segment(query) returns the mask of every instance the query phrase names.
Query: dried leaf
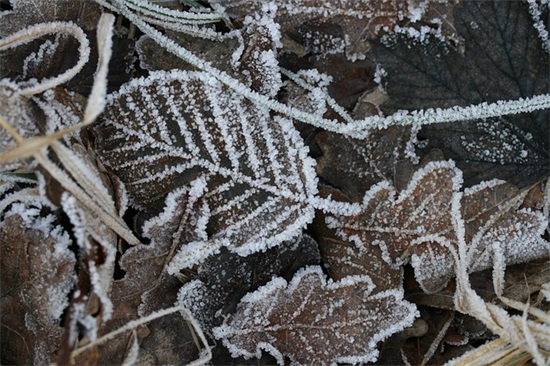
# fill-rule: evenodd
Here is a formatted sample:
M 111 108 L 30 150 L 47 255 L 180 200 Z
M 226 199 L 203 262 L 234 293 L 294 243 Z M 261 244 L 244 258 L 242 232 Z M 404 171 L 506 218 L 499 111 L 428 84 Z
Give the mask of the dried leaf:
M 337 282 L 327 281 L 320 267 L 308 267 L 296 274 L 289 284 L 281 278 L 275 278 L 265 286 L 243 298 L 237 308 L 236 313 L 228 318 L 223 325 L 214 329 L 214 337 L 222 339 L 234 356 L 241 355 L 246 358 L 255 357 L 259 358 L 263 349 L 274 356 L 279 364 L 284 364 L 283 355 L 288 357 L 294 362 L 299 364 L 356 363 L 374 361 L 377 356 L 376 343 L 411 324 L 416 314 L 415 306 L 403 300 L 401 291 L 386 291 L 371 296 L 374 287 L 368 276 L 352 276 Z
M 0 114 L 11 126 L 17 126 L 17 130 L 22 137 L 27 138 L 37 136 L 39 133 L 38 127 L 44 118 L 43 113 L 32 100 L 19 94 L 16 86 L 6 81 L 2 80 L 0 83 Z M 8 131 L 4 127 L 0 127 L 0 154 L 4 154 L 18 146 L 17 143 Z M 25 167 L 27 165 L 24 161 L 13 160 L 1 165 L 2 171 L 7 171 Z
M 34 24 L 52 21 L 72 21 L 83 27 L 90 29 L 95 28 L 100 15 L 101 6 L 93 2 L 82 0 L 54 0 L 43 3 L 38 3 L 33 0 L 10 0 L 12 10 L 1 13 L 2 21 L 0 36 L 4 36 Z
M 387 1 L 381 2 L 363 1 L 339 1 L 297 0 L 293 1 L 278 1 L 274 2 L 277 7 L 276 21 L 280 24 L 283 33 L 297 33 L 299 41 L 311 52 L 325 54 L 345 52 L 350 60 L 363 59 L 368 48 L 365 44 L 366 40 L 378 37 L 385 32 L 392 32 L 394 28 L 412 21 L 418 20 L 423 11 L 422 7 L 414 7 L 411 3 L 400 1 Z M 224 6 L 228 14 L 232 16 L 241 17 L 262 9 L 264 3 L 260 1 L 222 0 L 215 0 L 214 3 Z
M 374 293 L 382 291 L 402 288 L 403 276 L 402 268 L 395 268 L 384 260 L 382 249 L 378 246 L 364 246 L 355 238 L 343 239 L 338 235 L 334 229 L 330 229 L 325 223 L 326 215 L 319 213 L 309 228 L 319 243 L 321 254 L 323 264 L 332 280 L 339 281 L 349 276 L 368 276 L 372 281 L 376 287 Z M 348 201 L 347 197 L 333 189 L 329 189 L 321 185 L 320 192 L 325 195 L 329 194 L 335 199 L 339 201 Z
M 0 52 L 0 78 L 12 79 L 18 82 L 40 80 L 60 75 L 75 65 L 78 60 L 79 43 L 72 37 L 57 34 L 45 36 L 11 50 Z M 97 53 L 96 38 L 95 30 L 103 11 L 101 6 L 94 1 L 80 0 L 52 0 L 45 3 L 28 0 L 11 0 L 12 10 L 0 12 L 0 36 L 5 36 L 39 23 L 54 22 L 69 22 L 83 29 L 87 37 L 92 39 L 91 46 L 92 52 Z M 109 88 L 118 87 L 131 77 L 133 60 L 133 46 L 131 41 L 118 32 L 113 38 L 114 48 L 117 49 L 109 68 Z M 92 57 L 84 66 L 81 72 L 63 86 L 69 90 L 75 91 L 83 95 L 88 95 L 92 86 L 97 65 L 96 58 Z
M 417 279 L 426 292 L 439 291 L 453 275 L 453 258 L 448 248 L 457 248 L 459 243 L 464 242 L 468 244 L 469 271 L 476 271 L 492 267 L 494 255 L 503 255 L 508 263 L 516 263 L 546 256 L 550 248 L 549 244 L 541 238 L 548 221 L 539 213 L 524 209 L 517 210 L 520 201 L 514 204 L 517 194 L 510 186 L 498 181 L 486 182 L 471 188 L 462 195 L 459 191 L 461 184 L 461 175 L 451 162 L 437 162 L 430 164 L 416 172 L 406 190 L 396 197 L 395 189 L 386 183 L 379 184 L 367 192 L 363 204 L 363 211 L 359 216 L 329 220 L 329 225 L 339 229 L 342 236 L 357 238 L 362 246 L 379 245 L 384 253 L 384 259 L 394 265 L 401 265 L 409 256 Z M 454 221 L 459 220 L 465 224 L 464 231 L 457 231 Z M 452 205 L 460 199 L 462 210 L 458 213 Z
M 169 192 L 178 187 L 194 186 L 192 197 L 200 199 L 199 210 L 200 214 L 195 227 L 198 240 L 182 248 L 172 263 L 170 271 L 174 273 L 203 259 L 225 246 L 240 254 L 248 254 L 274 246 L 296 235 L 312 217 L 313 211 L 309 201 L 316 191 L 316 180 L 307 151 L 290 121 L 280 118 L 271 119 L 266 110 L 254 106 L 203 73 L 158 72 L 145 79 L 135 80 L 111 97 L 98 132 L 104 139 L 100 145 L 100 157 L 124 182 L 135 204 L 141 206 L 152 207 Z
M 188 191 L 183 190 L 167 196 L 167 205 L 163 213 L 145 222 L 143 235 L 151 239 L 150 244 L 139 244 L 126 250 L 119 260 L 121 269 L 125 272 L 124 277 L 113 282 L 111 296 L 114 307 L 113 318 L 102 329 L 103 335 L 122 326 L 128 322 L 169 307 L 177 300 L 177 292 L 182 284 L 176 277 L 168 275 L 166 267 L 179 243 L 172 237 L 189 218 L 190 211 L 195 207 L 189 204 Z M 193 336 L 179 316 L 170 316 L 149 323 L 136 334 L 140 345 L 138 360 L 151 359 L 153 363 L 187 364 L 197 358 L 197 350 L 193 343 Z M 123 362 L 132 334 L 122 337 L 118 337 L 101 346 L 98 361 L 100 363 Z M 184 232 L 182 237 L 189 239 L 190 233 Z
M 384 130 L 374 131 L 364 140 L 358 140 L 327 132 L 321 132 L 316 137 L 316 141 L 324 154 L 318 158 L 317 172 L 326 182 L 339 189 L 355 201 L 360 201 L 367 190 L 380 181 L 385 180 L 392 182 L 400 189 L 405 187 L 415 168 L 416 156 L 411 156 L 411 139 L 414 135 L 409 128 L 393 127 Z M 346 160 L 346 164 L 341 163 Z
M 264 253 L 257 253 L 244 257 L 225 251 L 214 257 L 209 258 L 198 270 L 198 278 L 185 284 L 178 292 L 178 304 L 184 306 L 191 311 L 207 333 L 214 327 L 221 324 L 224 316 L 235 309 L 239 300 L 247 293 L 255 290 L 268 282 L 275 276 L 290 278 L 298 269 L 308 265 L 319 264 L 320 259 L 317 244 L 311 237 L 305 235 L 297 240 L 285 242 L 276 248 L 270 249 Z M 226 265 L 231 262 L 231 266 Z
M 242 28 L 223 34 L 209 27 L 198 28 L 180 32 L 168 31 L 169 36 L 176 42 L 195 54 L 208 61 L 218 70 L 223 71 L 241 81 L 253 90 L 272 97 L 276 95 L 282 84 L 277 58 L 277 48 L 281 47 L 278 25 L 273 20 L 274 14 L 268 6 L 263 10 L 253 16 L 248 16 L 243 20 Z M 148 70 L 169 70 L 173 69 L 188 70 L 197 70 L 186 62 L 169 52 L 163 47 L 146 35 L 137 42 L 137 48 L 142 67 Z
M 2 357 L 2 364 L 50 364 L 53 360 L 53 354 L 57 350 L 64 330 L 60 327 L 61 318 L 65 309 L 68 305 L 68 296 L 76 282 L 75 267 L 76 259 L 69 247 L 72 243 L 69 236 L 62 227 L 56 224 L 56 218 L 52 213 L 41 217 L 41 210 L 46 208 L 37 200 L 30 200 L 27 195 L 28 203 L 14 203 L 6 214 L 0 224 L 1 275 L 2 291 L 1 299 Z

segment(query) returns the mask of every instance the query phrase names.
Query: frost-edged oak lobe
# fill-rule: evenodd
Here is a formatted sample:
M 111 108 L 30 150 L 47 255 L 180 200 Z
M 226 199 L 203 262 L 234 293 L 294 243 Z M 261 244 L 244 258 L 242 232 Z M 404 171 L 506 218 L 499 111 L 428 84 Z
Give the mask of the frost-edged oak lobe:
M 385 291 L 372 295 L 374 285 L 368 276 L 353 276 L 347 277 L 338 282 L 327 280 L 320 267 L 305 267 L 296 274 L 290 283 L 281 278 L 276 278 L 256 291 L 245 296 L 238 305 L 236 312 L 225 321 L 223 325 L 214 329 L 214 336 L 223 340 L 224 345 L 230 350 L 233 356 L 255 357 L 260 358 L 263 349 L 275 357 L 280 365 L 284 364 L 283 356 L 287 356 L 296 364 L 314 364 L 359 363 L 376 361 L 377 356 L 376 343 L 412 324 L 417 313 L 415 305 L 403 300 L 403 292 L 396 290 Z
M 97 128 L 100 139 L 98 149 L 101 160 L 124 182 L 134 205 L 146 209 L 155 209 L 164 204 L 163 198 L 170 192 L 182 187 L 190 187 L 193 199 L 197 201 L 197 217 L 195 226 L 199 240 L 184 247 L 173 261 L 172 271 L 189 266 L 225 245 L 233 251 L 244 255 L 273 246 L 296 235 L 313 217 L 312 197 L 317 193 L 317 180 L 313 167 L 314 161 L 307 156 L 308 151 L 290 120 L 277 116 L 273 117 L 267 109 L 257 106 L 202 72 L 153 72 L 148 78 L 136 79 L 122 87 L 120 91 L 109 96 L 106 110 Z
M 301 237 L 284 242 L 277 247 L 243 257 L 222 249 L 221 253 L 206 260 L 198 269 L 196 279 L 186 283 L 179 289 L 177 304 L 183 306 L 189 310 L 201 325 L 204 331 L 208 334 L 214 326 L 219 326 L 227 314 L 233 311 L 240 299 L 246 294 L 269 282 L 275 276 L 290 279 L 297 270 L 308 265 L 318 265 L 320 261 L 320 255 L 317 242 L 306 234 Z M 231 262 L 231 266 L 226 265 Z
M 433 162 L 418 170 L 413 176 L 407 188 L 398 195 L 395 189 L 387 183 L 380 183 L 366 193 L 361 214 L 356 216 L 329 218 L 328 224 L 337 229 L 342 236 L 353 240 L 360 246 L 379 245 L 382 249 L 385 261 L 397 266 L 410 260 L 417 280 L 425 292 L 436 292 L 443 288 L 454 273 L 453 267 L 454 259 L 452 254 L 461 243 L 465 243 L 469 260 L 468 268 L 470 272 L 491 268 L 495 257 L 505 256 L 507 264 L 524 262 L 549 256 L 550 244 L 541 238 L 549 222 L 542 213 L 526 209 L 518 209 L 523 197 L 514 186 L 495 180 L 481 183 L 462 192 L 462 175 L 452 162 Z

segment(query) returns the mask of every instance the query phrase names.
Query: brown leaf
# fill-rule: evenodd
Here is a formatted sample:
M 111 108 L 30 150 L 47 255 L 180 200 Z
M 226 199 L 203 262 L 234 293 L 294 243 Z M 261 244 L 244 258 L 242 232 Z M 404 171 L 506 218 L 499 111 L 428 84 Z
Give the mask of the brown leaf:
M 71 239 L 63 229 L 55 224 L 55 217 L 51 214 L 40 217 L 40 210 L 45 208 L 37 201 L 27 204 L 17 203 L 5 216 L 0 225 L 0 277 L 2 285 L 0 320 L 2 331 L 1 343 L 2 353 L 2 364 L 48 364 L 54 361 L 53 355 L 59 348 L 63 330 L 60 326 L 61 317 L 68 304 L 68 296 L 75 283 L 75 255 L 70 251 Z
M 354 238 L 344 239 L 339 236 L 334 229 L 330 229 L 325 223 L 326 218 L 323 213 L 318 213 L 311 227 L 312 232 L 319 243 L 322 261 L 331 279 L 335 281 L 339 281 L 349 276 L 358 276 L 367 275 L 373 282 L 376 287 L 374 290 L 375 293 L 387 290 L 402 288 L 403 277 L 401 268 L 396 268 L 392 266 L 383 259 L 383 252 L 379 246 L 364 246 Z M 333 199 L 340 201 L 348 201 L 347 197 L 343 195 L 336 190 L 321 186 L 319 191 L 324 195 L 330 194 Z
M 346 2 L 336 1 L 300 0 L 296 1 L 276 1 L 277 10 L 276 21 L 280 24 L 282 33 L 291 33 L 301 41 L 307 49 L 315 53 L 341 53 L 345 51 L 350 60 L 364 59 L 368 47 L 366 40 L 376 38 L 385 33 L 393 31 L 394 27 L 406 24 L 422 10 L 413 6 L 408 2 L 395 0 L 381 2 L 363 1 L 350 1 Z M 216 0 L 215 2 L 225 7 L 228 14 L 232 16 L 241 18 L 252 13 L 260 11 L 264 5 L 263 1 Z
M 513 187 L 500 181 L 485 182 L 469 189 L 462 195 L 459 191 L 461 184 L 461 174 L 450 161 L 429 164 L 414 175 L 406 190 L 397 197 L 394 187 L 383 183 L 372 188 L 365 196 L 362 213 L 356 217 L 341 218 L 331 222 L 332 227 L 340 228 L 343 237 L 358 237 L 362 246 L 379 245 L 384 253 L 384 258 L 394 265 L 404 264 L 409 257 L 415 272 L 415 276 L 424 290 L 428 292 L 435 292 L 443 288 L 453 274 L 453 258 L 448 250 L 457 247 L 460 240 L 468 244 L 469 271 L 477 271 L 491 267 L 495 255 L 502 255 L 508 264 L 531 260 L 548 255 L 549 244 L 541 238 L 548 221 L 539 213 L 517 208 L 523 199 Z M 464 225 L 464 231 L 455 231 L 460 225 Z
M 287 356 L 294 362 L 300 364 L 355 363 L 373 361 L 377 358 L 376 343 L 411 324 L 416 314 L 415 306 L 402 299 L 402 293 L 398 291 L 386 291 L 373 296 L 371 293 L 374 287 L 368 276 L 352 276 L 337 282 L 327 281 L 320 267 L 307 267 L 295 275 L 289 284 L 281 278 L 275 278 L 265 286 L 243 298 L 237 308 L 236 313 L 228 318 L 222 326 L 214 329 L 214 337 L 222 339 L 234 356 L 255 357 L 260 358 L 262 349 L 276 357 L 278 363 L 282 365 L 284 361 L 283 356 Z
M 404 188 L 414 170 L 415 157 L 407 156 L 407 147 L 413 137 L 410 128 L 392 127 L 388 129 L 373 131 L 366 140 L 358 140 L 325 131 L 320 133 L 316 137 L 316 141 L 323 153 L 318 159 L 316 169 L 320 177 L 333 186 L 340 189 L 345 194 L 355 201 L 360 201 L 367 190 L 375 184 L 385 180 L 392 182 L 400 188 Z
M 173 305 L 177 298 L 177 291 L 182 284 L 178 278 L 167 274 L 166 266 L 179 242 L 172 237 L 180 227 L 185 227 L 186 220 L 193 219 L 188 215 L 193 208 L 188 202 L 189 196 L 184 193 L 175 198 L 178 203 L 164 210 L 160 216 L 148 220 L 145 225 L 144 235 L 152 240 L 149 244 L 139 244 L 128 249 L 119 260 L 121 269 L 125 271 L 124 278 L 114 281 L 110 297 L 113 303 L 113 318 L 102 328 L 101 333 L 105 334 L 122 326 L 128 322 Z M 138 360 L 151 359 L 156 364 L 186 364 L 196 359 L 198 351 L 193 341 L 193 335 L 179 316 L 171 316 L 153 321 L 139 328 L 137 335 L 140 346 Z M 99 348 L 97 364 L 120 363 L 125 359 L 131 334 L 127 333 L 108 342 Z M 190 238 L 190 233 L 184 231 L 183 235 Z
M 24 45 L 0 53 L 0 77 L 18 81 L 39 80 L 59 75 L 75 65 L 78 59 L 79 51 L 79 45 L 73 37 L 51 35 L 42 37 Z M 102 7 L 94 1 L 80 0 L 51 0 L 44 2 L 39 2 L 31 0 L 11 0 L 12 10 L 0 12 L 0 33 L 2 37 L 36 24 L 50 22 L 71 22 L 82 28 L 90 40 L 92 55 L 97 53 L 97 45 L 95 32 L 98 21 L 103 12 Z M 113 37 L 113 48 L 118 51 L 113 53 L 109 68 L 109 89 L 116 88 L 129 79 L 133 69 L 133 41 L 121 36 L 122 31 Z M 85 64 L 82 71 L 63 86 L 69 90 L 85 95 L 90 93 L 97 65 L 97 57 L 91 57 L 89 62 Z

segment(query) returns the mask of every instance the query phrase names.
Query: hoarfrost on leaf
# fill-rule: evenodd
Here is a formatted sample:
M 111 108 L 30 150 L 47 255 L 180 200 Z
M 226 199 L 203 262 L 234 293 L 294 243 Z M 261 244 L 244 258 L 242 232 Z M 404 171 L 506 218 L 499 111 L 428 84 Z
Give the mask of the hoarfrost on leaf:
M 425 6 L 415 6 L 403 1 L 391 1 L 375 2 L 366 0 L 350 1 L 333 0 L 329 1 L 309 0 L 301 0 L 283 1 L 277 0 L 272 3 L 276 9 L 276 15 L 275 20 L 280 24 L 282 32 L 288 34 L 298 34 L 307 49 L 315 53 L 325 54 L 345 52 L 347 57 L 352 61 L 365 58 L 368 49 L 367 41 L 379 37 L 385 33 L 391 33 L 400 25 L 404 25 L 418 21 L 425 10 Z M 265 6 L 263 1 L 221 0 L 216 0 L 211 2 L 223 6 L 227 14 L 234 17 L 243 17 L 247 14 L 261 11 Z
M 207 333 L 214 327 L 221 324 L 223 317 L 235 307 L 242 296 L 269 282 L 273 276 L 289 278 L 300 268 L 306 265 L 314 265 L 319 264 L 320 260 L 319 250 L 316 242 L 310 236 L 304 235 L 300 238 L 284 242 L 278 247 L 243 257 L 225 250 L 221 253 L 208 259 L 199 267 L 196 279 L 189 282 L 182 286 L 178 293 L 178 304 L 188 308 Z
M 514 186 L 501 181 L 484 182 L 461 193 L 461 173 L 452 162 L 433 162 L 417 171 L 413 176 L 407 188 L 398 195 L 394 188 L 386 183 L 377 184 L 365 194 L 362 213 L 356 216 L 329 218 L 328 223 L 345 238 L 353 239 L 361 246 L 379 245 L 382 250 L 384 260 L 397 267 L 410 260 L 417 280 L 426 292 L 438 292 L 454 274 L 453 266 L 455 259 L 453 255 L 460 243 L 467 243 L 468 270 L 472 272 L 492 267 L 497 256 L 503 256 L 508 264 L 523 262 L 545 257 L 550 253 L 550 244 L 541 238 L 547 226 L 547 220 L 542 214 L 526 209 L 518 209 L 522 196 Z
M 457 45 L 435 39 L 428 44 L 412 44 L 404 37 L 395 37 L 391 45 L 379 43 L 373 47 L 376 62 L 385 69 L 384 87 L 389 97 L 381 107 L 387 115 L 403 110 L 411 111 L 429 108 L 442 108 L 476 106 L 471 112 L 488 111 L 490 104 L 500 100 L 525 99 L 549 92 L 549 78 L 538 75 L 547 75 L 550 67 L 550 57 L 533 26 L 530 12 L 539 7 L 534 1 L 465 1 L 452 9 L 452 19 L 461 40 Z M 465 116 L 461 122 L 424 126 L 418 136 L 428 144 L 421 154 L 435 148 L 443 150 L 447 159 L 452 159 L 463 172 L 466 187 L 496 178 L 506 180 L 521 187 L 528 186 L 549 175 L 549 153 L 550 149 L 548 111 L 538 111 L 525 114 L 504 116 L 504 105 L 496 109 L 501 113 L 484 120 Z
M 287 356 L 296 364 L 324 364 L 374 362 L 377 357 L 376 343 L 412 324 L 417 312 L 414 305 L 403 300 L 403 293 L 394 289 L 371 295 L 374 285 L 368 276 L 349 276 L 338 282 L 327 280 L 320 267 L 306 267 L 297 273 L 289 284 L 283 278 L 275 278 L 269 283 L 256 291 L 245 296 L 239 304 L 235 313 L 227 318 L 222 326 L 213 329 L 214 336 L 222 340 L 234 356 L 255 357 L 260 358 L 262 350 L 269 352 L 277 359 L 279 364 L 283 364 L 283 356 Z
M 25 202 L 13 203 L 0 222 L 1 273 L 2 292 L 1 301 L 2 345 L 3 351 L 2 360 L 7 363 L 44 364 L 51 363 L 50 354 L 56 350 L 64 330 L 58 326 L 63 312 L 68 305 L 68 296 L 76 282 L 76 275 L 74 271 L 76 260 L 75 256 L 69 249 L 71 242 L 69 235 L 56 223 L 55 216 L 50 213 L 41 217 L 40 210 L 48 211 L 37 198 L 33 200 L 28 195 Z
M 267 109 L 252 104 L 203 72 L 154 72 L 147 79 L 137 79 L 124 86 L 119 92 L 111 95 L 101 122 L 97 129 L 103 139 L 100 143 L 99 154 L 105 164 L 121 178 L 136 206 L 153 208 L 158 207 L 164 196 L 176 188 L 188 186 L 199 179 L 207 185 L 197 204 L 200 210 L 196 228 L 199 240 L 182 247 L 173 260 L 169 268 L 171 274 L 192 265 L 225 246 L 240 254 L 245 255 L 274 246 L 297 235 L 313 216 L 311 201 L 317 190 L 313 162 L 290 120 L 276 116 L 271 118 Z

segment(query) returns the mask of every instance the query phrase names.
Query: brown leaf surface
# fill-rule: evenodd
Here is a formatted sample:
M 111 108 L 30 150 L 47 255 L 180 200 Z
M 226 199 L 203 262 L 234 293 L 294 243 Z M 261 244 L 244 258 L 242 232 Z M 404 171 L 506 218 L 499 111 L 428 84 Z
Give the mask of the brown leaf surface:
M 246 358 L 255 357 L 260 358 L 262 349 L 275 356 L 279 364 L 283 364 L 283 355 L 300 364 L 353 363 L 373 361 L 377 357 L 376 343 L 411 324 L 416 314 L 415 306 L 402 299 L 402 293 L 398 291 L 386 291 L 375 295 L 371 294 L 374 286 L 367 276 L 348 277 L 338 282 L 327 281 L 320 267 L 308 267 L 298 272 L 289 284 L 281 278 L 276 278 L 265 286 L 244 297 L 238 306 L 236 313 L 228 318 L 222 326 L 214 329 L 215 338 L 221 338 L 234 356 L 241 355 Z
M 183 194 L 178 197 L 178 204 L 162 213 L 162 217 L 153 218 L 146 223 L 144 235 L 151 239 L 150 244 L 140 244 L 127 249 L 119 260 L 121 268 L 125 273 L 124 278 L 114 281 L 110 295 L 114 310 L 112 319 L 101 329 L 101 333 L 105 334 L 118 328 L 130 321 L 173 305 L 177 298 L 177 292 L 182 283 L 175 277 L 167 274 L 166 266 L 179 242 L 174 242 L 173 235 L 186 225 L 190 210 L 194 207 L 186 205 L 187 195 Z M 173 315 L 152 321 L 138 329 L 137 338 L 140 345 L 138 361 L 159 364 L 185 364 L 197 359 L 198 351 L 194 344 L 193 334 L 179 315 Z M 99 347 L 97 353 L 97 364 L 122 363 L 128 352 L 128 348 L 132 335 L 128 333 L 116 338 Z M 90 357 L 87 353 L 82 359 Z M 190 235 L 187 231 L 182 235 Z
M 74 254 L 69 250 L 70 239 L 61 227 L 53 225 L 55 218 L 51 214 L 45 217 L 38 216 L 42 205 L 32 204 L 28 206 L 19 203 L 21 210 L 9 212 L 0 224 L 0 276 L 2 291 L 0 303 L 0 322 L 2 330 L 1 344 L 2 364 L 48 364 L 55 360 L 53 355 L 58 348 L 63 331 L 60 325 L 61 317 L 68 304 L 68 295 L 75 283 L 76 278 L 74 269 L 76 261 Z
M 221 324 L 224 316 L 234 311 L 240 299 L 248 293 L 267 283 L 275 276 L 283 277 L 290 280 L 297 270 L 307 265 L 318 265 L 320 261 L 318 245 L 311 237 L 304 235 L 299 239 L 282 243 L 279 247 L 270 249 L 265 252 L 257 253 L 244 257 L 224 250 L 218 255 L 209 259 L 199 267 L 197 278 L 187 283 L 178 291 L 178 304 L 187 307 L 202 325 L 205 332 L 209 333 L 213 327 Z
M 494 256 L 503 254 L 508 264 L 528 261 L 548 255 L 549 244 L 541 238 L 548 221 L 539 213 L 524 209 L 517 209 L 523 198 L 514 187 L 499 181 L 485 182 L 469 189 L 463 194 L 459 193 L 461 182 L 461 173 L 449 162 L 430 163 L 415 173 L 407 188 L 397 196 L 394 188 L 384 183 L 374 186 L 365 196 L 362 212 L 359 216 L 330 220 L 330 225 L 338 229 L 345 238 L 358 237 L 363 246 L 377 245 L 381 247 L 386 261 L 395 265 L 404 264 L 409 257 L 417 279 L 426 292 L 435 292 L 443 288 L 453 274 L 453 258 L 447 248 L 456 247 L 459 241 L 468 242 L 469 271 L 477 271 L 491 267 Z M 456 230 L 464 224 L 464 231 Z
M 385 33 L 392 32 L 397 25 L 402 26 L 409 23 L 418 11 L 422 12 L 420 7 L 416 8 L 408 2 L 396 0 L 377 2 L 361 0 L 357 1 L 329 1 L 307 0 L 296 0 L 292 1 L 276 1 L 277 11 L 276 20 L 280 25 L 282 32 L 291 34 L 310 51 L 314 53 L 341 53 L 345 51 L 350 60 L 364 59 L 368 48 L 366 41 L 380 36 Z M 216 0 L 215 2 L 225 7 L 227 12 L 231 16 L 241 18 L 260 10 L 265 3 L 261 1 L 225 0 Z

